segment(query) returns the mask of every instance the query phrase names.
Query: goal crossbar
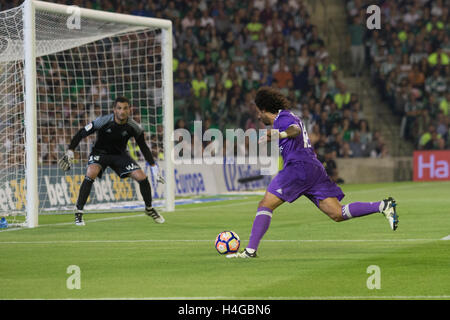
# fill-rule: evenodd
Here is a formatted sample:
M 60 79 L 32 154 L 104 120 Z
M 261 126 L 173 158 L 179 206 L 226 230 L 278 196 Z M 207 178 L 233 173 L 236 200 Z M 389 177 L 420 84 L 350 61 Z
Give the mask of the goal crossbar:
M 83 8 L 77 8 L 77 9 L 82 17 L 94 20 L 102 21 L 107 22 L 121 22 L 125 24 L 143 27 L 151 27 L 160 28 L 168 30 L 171 30 L 172 26 L 172 22 L 168 20 L 156 18 L 152 18 L 109 12 L 91 9 Z M 36 10 L 46 11 L 59 14 L 68 14 L 68 10 L 71 6 L 64 5 L 35 0 L 32 0 L 34 6 Z

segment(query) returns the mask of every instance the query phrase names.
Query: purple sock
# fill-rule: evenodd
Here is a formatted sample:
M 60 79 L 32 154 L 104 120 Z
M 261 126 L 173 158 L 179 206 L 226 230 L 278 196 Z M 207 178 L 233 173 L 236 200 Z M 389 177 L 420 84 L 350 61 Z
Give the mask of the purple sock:
M 380 206 L 381 202 L 355 202 L 343 206 L 342 209 L 342 215 L 344 219 L 345 220 L 353 218 L 359 217 L 370 214 L 380 212 Z
M 272 210 L 268 208 L 264 207 L 259 207 L 255 218 L 253 224 L 251 233 L 248 246 L 246 247 L 251 249 L 258 250 L 257 249 L 262 238 L 266 232 L 270 225 L 272 216 Z

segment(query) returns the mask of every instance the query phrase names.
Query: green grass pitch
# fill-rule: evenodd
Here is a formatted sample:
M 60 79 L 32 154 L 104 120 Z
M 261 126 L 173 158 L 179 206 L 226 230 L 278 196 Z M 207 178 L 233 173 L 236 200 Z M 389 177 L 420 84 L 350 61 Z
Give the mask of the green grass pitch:
M 273 299 L 450 299 L 450 242 L 442 239 L 450 235 L 450 183 L 400 183 L 341 186 L 346 194 L 342 203 L 379 200 L 391 195 L 397 200 L 400 224 L 396 232 L 391 231 L 386 220 L 380 213 L 339 223 L 334 222 L 322 213 L 304 196 L 292 204 L 285 204 L 275 211 L 271 225 L 260 246 L 257 259 L 241 260 L 227 259 L 215 252 L 214 243 L 216 235 L 222 230 L 234 230 L 241 238 L 241 248 L 246 246 L 260 196 L 250 195 L 240 197 L 236 200 L 179 206 L 174 213 L 165 213 L 166 223 L 158 226 L 141 212 L 85 215 L 86 227 L 74 226 L 72 215 L 42 215 L 39 228 L 0 232 L 0 299 Z M 80 289 L 69 289 L 72 273 L 66 272 L 71 265 L 78 266 Z M 377 266 L 378 272 L 368 272 L 369 266 Z M 368 284 L 379 286 L 370 290 Z

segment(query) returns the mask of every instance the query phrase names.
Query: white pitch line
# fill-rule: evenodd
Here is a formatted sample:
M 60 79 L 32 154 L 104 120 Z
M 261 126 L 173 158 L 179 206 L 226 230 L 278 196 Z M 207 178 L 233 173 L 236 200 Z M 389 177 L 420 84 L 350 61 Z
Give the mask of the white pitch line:
M 275 297 L 247 297 L 225 296 L 197 297 L 111 297 L 89 298 L 82 298 L 82 300 L 179 300 L 183 301 L 190 300 L 364 300 L 379 299 L 383 300 L 385 299 L 389 300 L 418 299 L 450 299 L 450 295 L 432 295 L 404 296 L 400 295 L 398 296 L 297 296 Z M 65 300 L 81 300 L 79 299 L 62 299 Z M 46 300 L 44 299 L 30 299 L 33 300 Z
M 144 216 L 144 214 L 140 214 L 138 215 L 130 215 L 124 216 L 112 217 L 96 219 L 88 220 L 89 222 L 90 223 L 106 221 L 114 220 L 118 220 L 122 219 L 139 217 Z M 64 222 L 62 223 L 44 224 L 37 226 L 40 227 L 51 227 L 68 225 L 72 225 L 75 223 L 73 222 Z M 0 230 L 0 234 L 1 232 L 14 231 L 23 230 L 27 230 L 29 229 L 23 227 L 19 227 L 19 228 Z
M 0 241 L 0 245 L 11 244 L 78 244 L 107 243 L 143 243 L 184 242 L 214 242 L 213 240 L 201 239 L 142 239 L 140 240 L 72 240 L 38 241 Z M 332 242 L 336 243 L 349 242 L 351 243 L 356 242 L 389 242 L 393 243 L 406 242 L 415 242 L 440 241 L 440 239 L 352 239 L 344 240 L 322 239 L 316 239 L 318 240 L 310 239 L 301 239 L 297 240 L 262 240 L 262 242 L 295 242 L 299 243 L 326 242 Z
M 226 207 L 237 206 L 245 204 L 255 204 L 255 209 L 256 211 L 257 202 L 258 204 L 257 200 L 250 201 L 234 200 L 235 201 L 243 201 L 241 202 L 235 202 L 227 204 L 223 204 L 217 203 L 217 205 L 203 206 L 199 207 L 179 208 L 180 211 L 187 211 L 203 209 L 209 209 L 219 207 Z M 218 201 L 216 202 L 221 202 L 219 201 Z
M 86 220 L 90 223 L 106 221 L 114 220 L 118 220 L 130 218 L 141 217 L 146 215 L 143 214 L 140 214 L 136 215 L 130 215 L 113 217 L 103 218 L 98 219 Z M 41 227 L 48 227 L 66 225 L 72 225 L 75 223 L 73 222 L 63 222 L 65 223 L 48 224 L 38 225 Z
M 226 204 L 221 204 L 191 208 L 192 207 L 186 208 L 179 208 L 175 213 L 182 211 L 191 211 L 196 210 L 196 211 L 209 209 L 219 207 L 217 206 L 224 207 L 228 207 L 242 205 L 244 204 L 257 203 L 256 201 L 247 201 L 243 202 L 237 202 Z M 95 219 L 91 220 L 86 220 L 86 223 L 91 223 L 122 219 L 140 217 L 145 216 L 145 214 L 141 214 L 137 215 L 131 215 L 112 217 Z M 50 227 L 68 225 L 73 225 L 75 222 L 63 222 L 65 223 L 42 224 L 37 227 Z M 26 228 L 15 228 L 13 229 L 8 229 L 0 230 L 0 232 L 24 230 L 29 230 Z
M 442 240 L 450 240 L 450 235 L 447 236 L 441 239 Z

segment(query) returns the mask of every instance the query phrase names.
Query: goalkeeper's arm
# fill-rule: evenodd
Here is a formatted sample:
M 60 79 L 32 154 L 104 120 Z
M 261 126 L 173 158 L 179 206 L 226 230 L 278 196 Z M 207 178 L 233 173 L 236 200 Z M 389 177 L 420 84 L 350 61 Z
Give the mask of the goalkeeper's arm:
M 150 150 L 146 142 L 145 141 L 145 137 L 144 133 L 141 133 L 136 139 L 136 141 L 146 161 L 152 166 L 154 166 L 156 163 Z
M 144 133 L 141 133 L 136 139 L 136 141 L 146 161 L 150 164 L 151 168 L 152 174 L 157 180 L 158 182 L 165 183 L 165 182 L 164 178 L 160 175 L 158 166 L 155 161 L 151 152 L 146 142 L 145 143 L 145 138 Z
M 75 134 L 70 143 L 68 149 L 74 151 L 77 147 L 83 138 L 89 135 L 90 133 L 86 128 L 82 128 Z
M 69 171 L 74 161 L 74 151 L 79 144 L 81 140 L 85 137 L 89 135 L 91 130 L 86 130 L 93 128 L 91 127 L 93 126 L 89 125 L 79 130 L 72 139 L 69 145 L 68 149 L 64 155 L 59 161 L 59 165 L 63 171 Z

